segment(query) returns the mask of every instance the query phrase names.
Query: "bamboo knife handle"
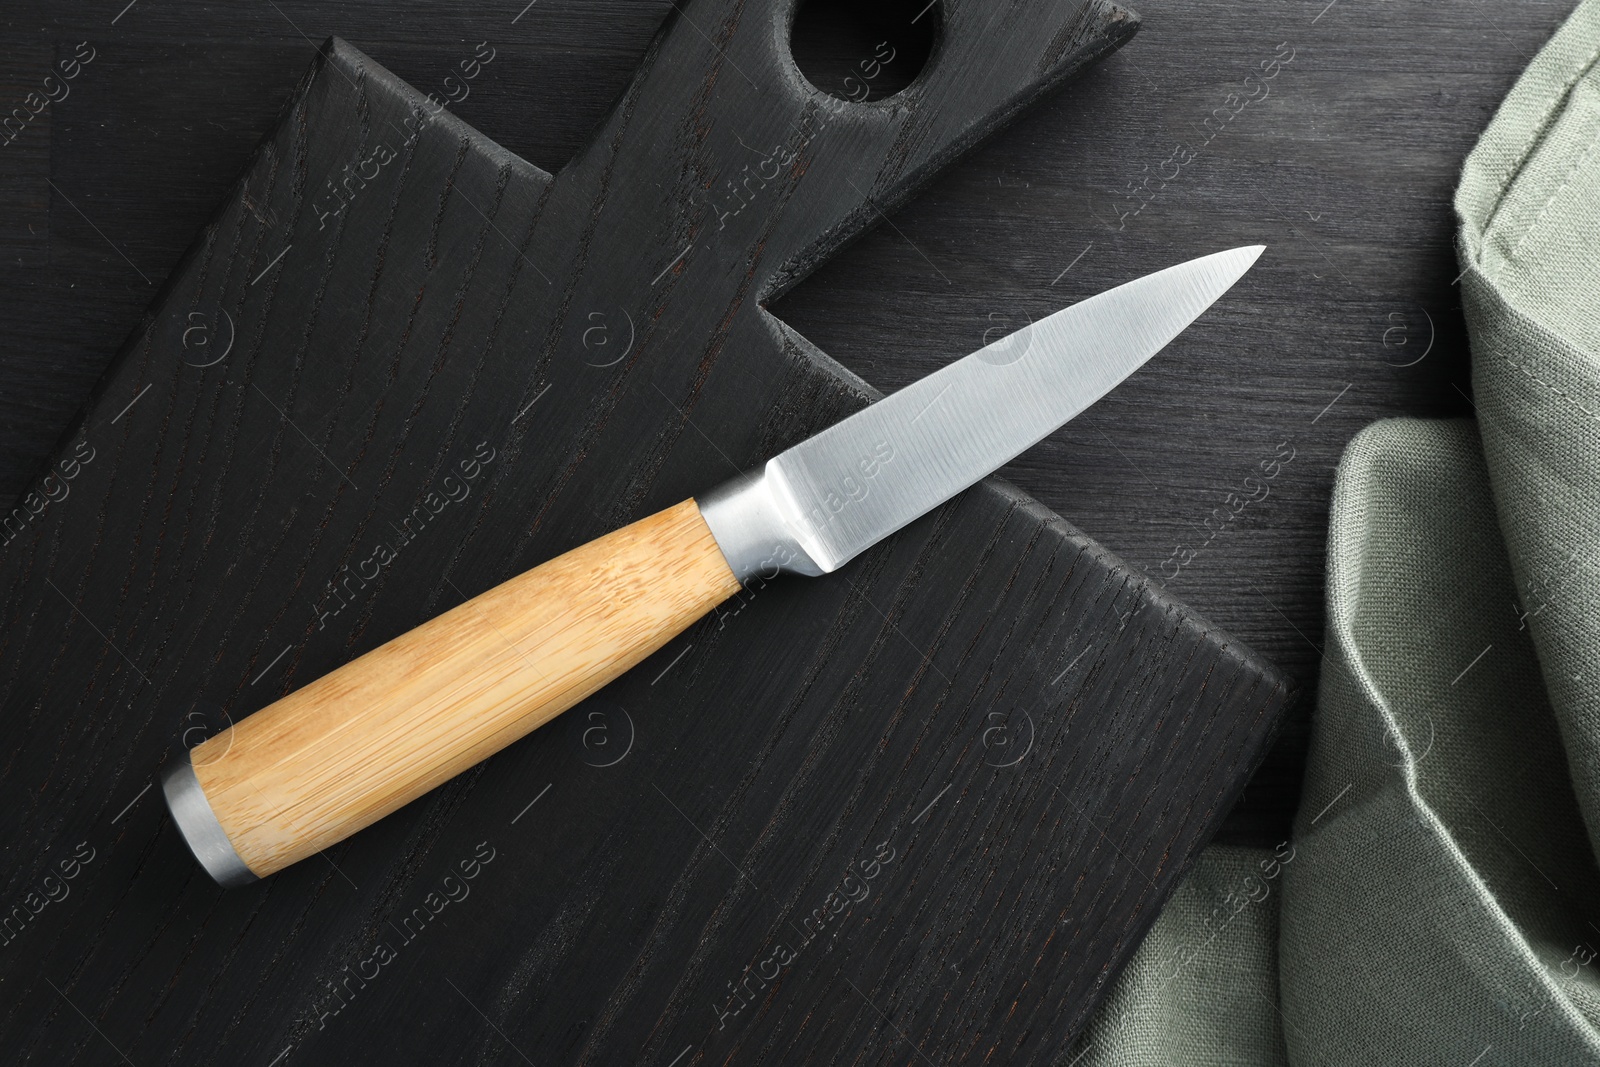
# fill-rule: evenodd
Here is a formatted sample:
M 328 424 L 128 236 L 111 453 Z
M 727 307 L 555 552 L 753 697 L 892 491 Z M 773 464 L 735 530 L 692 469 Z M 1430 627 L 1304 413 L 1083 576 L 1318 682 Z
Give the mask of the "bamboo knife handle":
M 692 499 L 588 543 L 483 593 L 290 694 L 200 744 L 169 768 L 164 786 L 175 821 L 203 866 L 224 885 L 241 884 L 272 873 L 353 834 L 525 735 L 627 671 L 741 587 Z

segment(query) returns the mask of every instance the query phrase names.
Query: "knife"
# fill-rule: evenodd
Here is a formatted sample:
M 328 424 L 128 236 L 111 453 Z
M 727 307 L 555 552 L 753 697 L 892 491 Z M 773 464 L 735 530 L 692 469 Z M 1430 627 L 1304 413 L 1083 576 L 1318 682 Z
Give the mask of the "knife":
M 641 662 L 752 579 L 832 573 L 866 549 L 978 481 L 1093 404 L 1169 343 L 1252 267 L 1264 246 L 1246 246 L 1201 257 L 1131 281 L 1049 315 L 927 376 L 710 491 L 596 539 L 480 594 L 247 717 L 177 757 L 162 775 L 172 819 L 201 866 L 222 886 L 245 885 L 341 841 L 537 728 Z

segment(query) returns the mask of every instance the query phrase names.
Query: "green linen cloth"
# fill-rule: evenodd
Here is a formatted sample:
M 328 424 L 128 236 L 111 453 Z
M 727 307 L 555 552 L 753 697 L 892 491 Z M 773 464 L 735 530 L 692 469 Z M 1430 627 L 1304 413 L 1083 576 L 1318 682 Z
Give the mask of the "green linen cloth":
M 1336 478 L 1329 532 L 1327 634 L 1304 796 L 1291 841 L 1275 851 L 1214 847 L 1203 854 L 1081 1037 L 1059 1056 L 1061 1066 L 1159 1065 L 1600 1064 L 1600 599 L 1600 70 L 1600 0 L 1584 0 L 1517 83 L 1465 164 L 1456 199 L 1463 295 L 1471 346 L 1476 420 L 1388 420 L 1367 428 L 1349 444 Z

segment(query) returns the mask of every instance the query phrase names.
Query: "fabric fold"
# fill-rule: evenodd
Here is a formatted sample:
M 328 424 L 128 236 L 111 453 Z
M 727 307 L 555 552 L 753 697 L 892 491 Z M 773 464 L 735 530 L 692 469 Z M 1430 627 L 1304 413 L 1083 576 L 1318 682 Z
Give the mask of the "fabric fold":
M 1304 797 L 1294 832 L 1298 861 L 1286 872 L 1280 942 L 1281 1000 L 1291 1063 L 1471 1063 L 1490 1049 L 1496 1063 L 1600 1063 L 1600 1036 L 1594 1028 L 1595 968 L 1584 962 L 1585 904 L 1600 888 L 1533 645 L 1513 606 L 1514 584 L 1475 427 L 1468 421 L 1389 420 L 1370 427 L 1353 440 L 1341 462 L 1330 521 L 1327 640 Z
M 1600 4 L 1583 2 L 1519 80 L 1466 163 L 1456 199 L 1464 303 L 1472 353 L 1473 384 L 1479 425 L 1500 519 L 1517 582 L 1517 602 L 1539 652 L 1592 847 L 1600 847 L 1600 377 L 1600 35 Z

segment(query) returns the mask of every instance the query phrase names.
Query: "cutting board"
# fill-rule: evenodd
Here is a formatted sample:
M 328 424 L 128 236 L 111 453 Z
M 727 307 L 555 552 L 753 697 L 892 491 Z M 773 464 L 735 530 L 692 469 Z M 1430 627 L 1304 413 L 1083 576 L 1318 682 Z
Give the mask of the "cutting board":
M 467 44 L 451 80 L 417 90 L 343 42 L 329 41 L 236 187 L 172 276 L 36 485 L 5 521 L 0 563 L 5 891 L 0 919 L 1 1043 L 19 1060 L 303 1063 L 1048 1063 L 1077 1029 L 1244 785 L 1292 692 L 1285 677 L 1012 486 L 988 480 L 828 578 L 758 583 L 586 704 L 355 838 L 249 889 L 219 891 L 191 861 L 150 785 L 162 760 L 410 627 L 561 551 L 707 488 L 870 402 L 875 392 L 762 308 L 978 139 L 1132 34 L 1136 20 L 1110 3 L 944 1 L 928 66 L 901 93 L 873 97 L 872 81 L 898 57 L 868 41 L 844 101 L 812 89 L 787 53 L 788 3 L 708 0 L 669 20 L 609 119 L 556 177 L 504 151 L 444 110 L 494 52 Z

